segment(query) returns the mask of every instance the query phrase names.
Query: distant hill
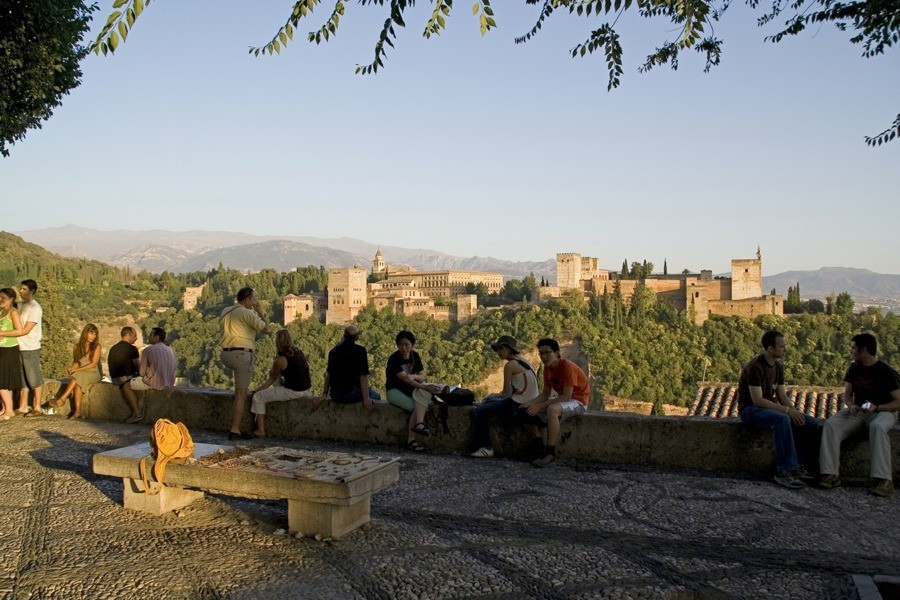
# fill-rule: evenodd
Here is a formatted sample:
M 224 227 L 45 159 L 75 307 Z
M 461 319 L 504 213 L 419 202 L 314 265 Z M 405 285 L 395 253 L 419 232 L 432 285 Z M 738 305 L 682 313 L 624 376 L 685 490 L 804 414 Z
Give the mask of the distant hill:
M 324 238 L 296 236 L 258 236 L 244 233 L 199 231 L 176 232 L 161 230 L 142 231 L 128 230 L 104 231 L 71 225 L 21 232 L 23 238 L 35 243 L 51 245 L 65 255 L 89 257 L 116 265 L 157 272 L 165 270 L 176 273 L 215 268 L 218 264 L 235 269 L 257 271 L 267 267 L 284 271 L 309 265 L 332 267 L 358 265 L 367 269 L 379 247 L 389 264 L 410 266 L 420 270 L 452 269 L 492 271 L 511 277 L 520 278 L 530 273 L 555 281 L 555 259 L 539 262 L 516 262 L 487 257 L 458 257 L 427 249 L 417 249 L 380 245 L 352 238 Z M 274 242 L 268 248 L 259 245 L 267 242 Z
M 778 294 L 786 295 L 789 286 L 800 284 L 801 297 L 823 297 L 830 293 L 849 292 L 854 298 L 869 297 L 900 298 L 900 275 L 876 273 L 866 269 L 838 267 L 824 267 L 814 271 L 789 271 L 763 278 L 763 289 L 767 292 L 774 288 Z
M 214 269 L 220 264 L 227 267 L 244 271 L 258 271 L 264 268 L 271 268 L 281 272 L 290 271 L 299 266 L 313 265 L 318 266 L 322 265 L 329 268 L 356 266 L 368 267 L 368 262 L 347 252 L 296 242 L 277 240 L 211 250 L 188 258 L 174 269 L 178 272 L 202 271 Z
M 72 258 L 60 256 L 36 244 L 28 242 L 12 233 L 0 231 L 0 287 L 9 285 L 18 290 L 18 282 L 27 277 L 37 278 L 44 273 L 54 273 L 57 277 L 68 278 L 80 277 L 82 281 L 89 283 L 107 276 L 119 280 L 127 279 L 127 274 L 122 270 L 101 261 L 83 258 Z

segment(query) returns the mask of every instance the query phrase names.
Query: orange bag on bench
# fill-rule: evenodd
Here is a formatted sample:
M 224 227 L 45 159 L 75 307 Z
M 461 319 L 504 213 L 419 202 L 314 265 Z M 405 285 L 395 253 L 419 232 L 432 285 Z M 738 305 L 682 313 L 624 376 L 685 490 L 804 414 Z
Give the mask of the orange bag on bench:
M 158 419 L 153 427 L 150 436 L 151 454 L 142 458 L 139 465 L 145 492 L 150 495 L 158 494 L 164 486 L 163 482 L 166 466 L 170 461 L 180 465 L 193 455 L 194 445 L 191 437 L 184 423 L 174 423 L 166 419 Z M 146 464 L 149 458 L 154 458 L 153 473 L 159 485 L 155 491 L 151 489 L 146 472 Z

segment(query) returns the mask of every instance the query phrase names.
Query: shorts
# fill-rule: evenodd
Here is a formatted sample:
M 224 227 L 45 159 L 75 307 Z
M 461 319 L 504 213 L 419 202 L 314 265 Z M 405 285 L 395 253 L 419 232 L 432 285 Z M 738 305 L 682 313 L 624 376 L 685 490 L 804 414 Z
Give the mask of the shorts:
M 124 386 L 126 384 L 138 376 L 134 375 L 125 375 L 119 377 L 111 378 L 111 383 L 120 387 Z
M 22 374 L 23 384 L 29 389 L 33 389 L 40 388 L 44 383 L 40 367 L 40 349 L 34 350 L 20 350 L 20 361 L 22 368 Z
M 565 402 L 559 403 L 563 410 L 559 421 L 562 422 L 571 417 L 583 414 L 588 410 L 584 404 L 577 400 L 570 400 Z M 548 421 L 548 414 L 547 409 L 542 410 L 538 415 L 532 416 L 527 414 L 523 408 L 519 408 L 520 412 L 524 421 L 545 426 Z
M 232 370 L 234 378 L 236 390 L 245 389 L 249 389 L 253 373 L 255 358 L 254 353 L 247 350 L 225 350 L 221 352 L 220 359 L 224 366 Z
M 131 389 L 137 391 L 143 391 L 155 389 L 146 384 L 142 377 L 136 377 L 131 379 L 129 384 Z

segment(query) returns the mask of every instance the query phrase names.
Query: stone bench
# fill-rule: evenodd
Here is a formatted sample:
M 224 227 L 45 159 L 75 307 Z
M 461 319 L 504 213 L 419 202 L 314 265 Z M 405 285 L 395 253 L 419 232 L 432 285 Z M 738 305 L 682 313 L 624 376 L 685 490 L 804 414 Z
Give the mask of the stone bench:
M 284 448 L 250 448 L 195 444 L 194 459 L 182 464 L 168 463 L 164 476 L 165 486 L 158 495 L 146 494 L 141 477 L 139 461 L 150 452 L 149 442 L 95 454 L 93 458 L 93 470 L 97 474 L 123 478 L 124 487 L 123 502 L 125 508 L 157 515 L 182 508 L 209 492 L 250 498 L 273 499 L 288 499 L 288 530 L 291 534 L 320 535 L 324 537 L 338 538 L 370 521 L 370 496 L 399 480 L 398 460 L 352 454 L 325 453 Z M 150 471 L 147 476 L 150 481 L 157 482 Z

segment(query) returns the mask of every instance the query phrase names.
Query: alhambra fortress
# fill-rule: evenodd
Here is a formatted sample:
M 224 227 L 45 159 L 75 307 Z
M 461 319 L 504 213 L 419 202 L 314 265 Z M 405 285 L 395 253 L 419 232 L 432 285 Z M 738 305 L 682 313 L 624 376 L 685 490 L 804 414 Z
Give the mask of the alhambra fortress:
M 379 310 L 387 308 L 399 314 L 425 314 L 435 319 L 465 321 L 478 311 L 477 296 L 466 292 L 468 284 L 483 284 L 489 293 L 498 293 L 504 288 L 504 277 L 498 273 L 458 270 L 419 271 L 407 266 L 389 266 L 379 249 L 368 271 L 357 266 L 329 270 L 326 292 L 287 295 L 283 298 L 284 324 L 311 318 L 338 324 L 351 322 L 363 308 L 370 305 Z M 559 297 L 567 290 L 577 290 L 586 295 L 610 293 L 617 284 L 627 303 L 638 285 L 643 285 L 661 298 L 667 298 L 678 311 L 693 311 L 695 322 L 700 326 L 711 314 L 752 318 L 765 314 L 783 315 L 783 296 L 762 293 L 762 255 L 758 248 L 756 258 L 731 260 L 731 277 L 714 277 L 709 269 L 696 274 L 655 274 L 642 279 L 628 279 L 598 267 L 599 259 L 575 253 L 560 253 L 556 255 L 557 284 L 538 287 L 533 301 L 540 302 Z M 187 311 L 196 308 L 203 286 L 186 288 L 182 303 Z

